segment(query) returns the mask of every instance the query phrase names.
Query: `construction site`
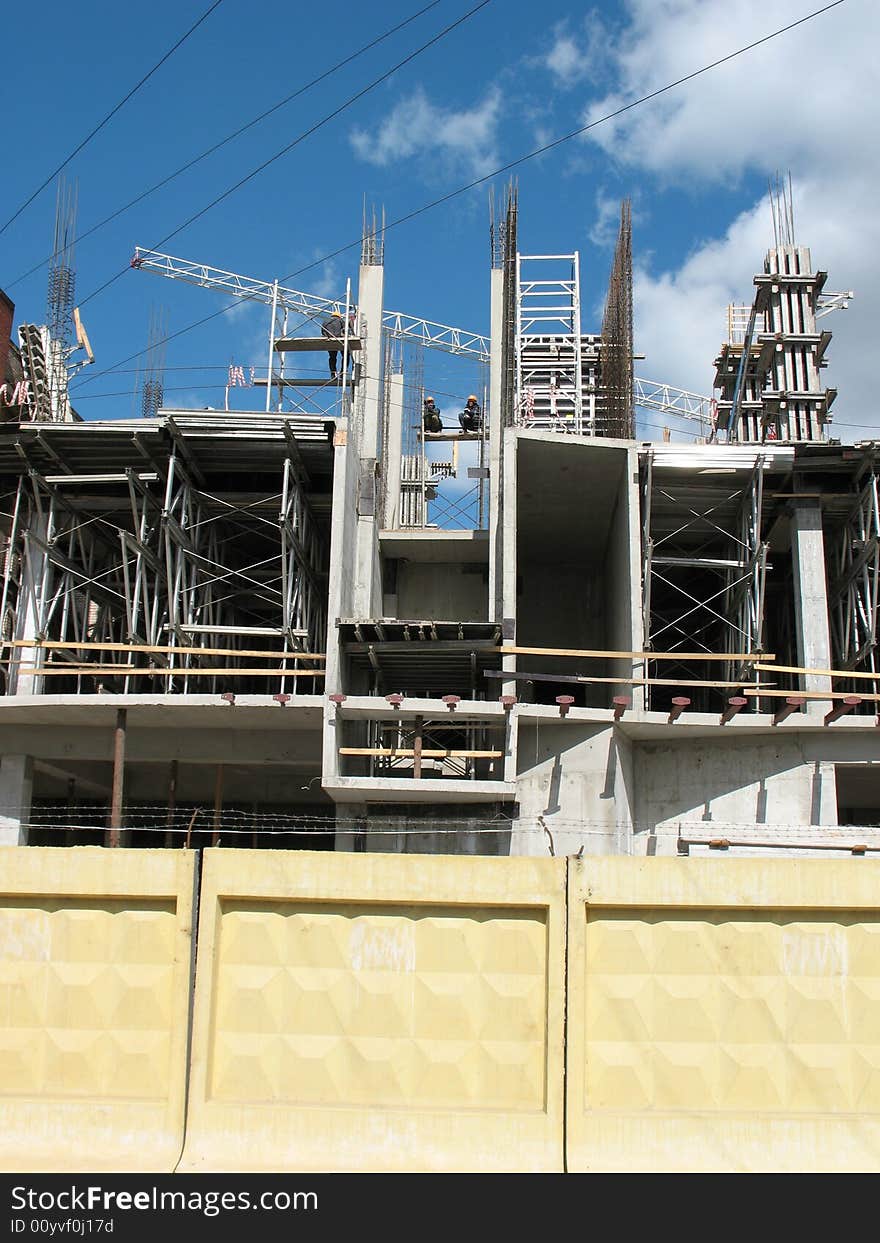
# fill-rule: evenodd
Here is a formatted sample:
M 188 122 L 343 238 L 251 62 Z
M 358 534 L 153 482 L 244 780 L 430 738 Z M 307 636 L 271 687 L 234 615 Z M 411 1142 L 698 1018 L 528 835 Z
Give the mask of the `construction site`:
M 71 406 L 67 382 L 91 357 L 65 257 L 61 198 L 46 326 L 23 324 L 6 351 L 0 442 L 3 560 L 0 802 L 6 843 L 248 846 L 486 854 L 626 854 L 877 849 L 880 820 L 877 736 L 878 493 L 875 442 L 843 443 L 831 436 L 833 391 L 821 383 L 831 335 L 826 319 L 849 295 L 825 293 L 826 275 L 797 241 L 786 194 L 772 199 L 774 234 L 749 304 L 729 307 L 710 398 L 637 379 L 634 370 L 631 213 L 624 202 L 600 330 L 584 330 L 578 255 L 524 255 L 517 250 L 517 194 L 511 186 L 490 221 L 491 325 L 485 335 L 385 309 L 383 224 L 365 213 L 360 271 L 336 301 L 139 248 L 132 268 L 266 306 L 266 367 L 250 370 L 248 410 L 213 409 L 168 408 L 159 365 L 146 369 L 140 417 L 82 421 Z M 478 431 L 423 430 L 425 351 L 455 354 L 471 367 L 484 417 Z M 666 411 L 693 424 L 696 444 L 636 440 L 636 408 Z M 322 321 L 341 314 L 340 371 L 327 377 Z
M 747 304 L 729 307 L 709 397 L 636 376 L 631 207 L 623 201 L 600 327 L 584 330 L 579 254 L 521 254 L 514 185 L 492 206 L 487 268 L 492 319 L 484 333 L 385 309 L 384 226 L 365 211 L 359 275 L 332 299 L 147 249 L 134 252 L 131 279 L 168 278 L 261 306 L 267 322 L 264 368 L 230 367 L 223 408 L 175 408 L 164 401 L 161 315 L 154 320 L 137 416 L 84 421 L 72 404 L 69 381 L 95 357 L 73 295 L 70 204 L 60 191 L 47 323 L 13 326 L 13 304 L 1 297 L 0 504 L 3 543 L 0 822 L 5 886 L 0 915 L 8 1015 L 0 1034 L 0 1162 L 5 1170 L 848 1170 L 877 1168 L 876 893 L 870 866 L 880 849 L 877 443 L 833 437 L 826 316 L 848 304 L 795 237 L 790 196 L 771 192 L 773 238 Z M 480 417 L 428 431 L 426 360 L 432 350 L 457 358 Z M 637 418 L 646 409 L 688 426 L 691 442 L 639 439 Z

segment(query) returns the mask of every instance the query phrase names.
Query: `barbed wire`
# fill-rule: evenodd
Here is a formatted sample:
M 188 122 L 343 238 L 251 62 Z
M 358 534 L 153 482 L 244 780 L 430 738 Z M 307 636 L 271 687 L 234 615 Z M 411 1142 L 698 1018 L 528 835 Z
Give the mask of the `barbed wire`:
M 496 815 L 490 818 L 435 817 L 422 819 L 384 815 L 340 816 L 331 813 L 260 811 L 224 807 L 218 815 L 208 801 L 197 803 L 181 803 L 171 809 L 162 804 L 124 804 L 121 817 L 123 830 L 142 833 L 173 834 L 216 832 L 226 835 L 278 834 L 321 835 L 340 832 L 461 835 L 543 834 L 547 831 L 580 834 L 589 837 L 617 837 L 691 835 L 716 838 L 732 834 L 772 836 L 784 838 L 807 835 L 828 838 L 852 838 L 853 832 L 866 830 L 880 834 L 880 825 L 808 825 L 789 822 L 765 823 L 676 819 L 665 825 L 644 821 L 609 821 L 587 818 L 562 818 L 545 813 L 522 819 Z M 108 804 L 102 802 L 70 804 L 60 801 L 32 807 L 27 820 L 19 820 L 20 805 L 0 804 L 0 813 L 25 828 L 53 832 L 88 831 L 103 833 L 108 829 Z

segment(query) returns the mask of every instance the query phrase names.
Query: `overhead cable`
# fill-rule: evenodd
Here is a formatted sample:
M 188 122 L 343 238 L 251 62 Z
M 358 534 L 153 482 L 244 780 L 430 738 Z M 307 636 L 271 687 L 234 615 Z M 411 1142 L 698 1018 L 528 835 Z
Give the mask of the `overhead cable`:
M 73 244 L 77 244 L 90 236 L 154 193 L 161 189 L 205 159 L 277 111 L 353 61 L 439 4 L 442 0 L 431 0 L 431 2 L 329 68 L 251 120 L 208 148 L 76 237 Z M 10 289 L 51 261 L 55 254 L 50 254 L 7 285 L 5 289 Z
M 383 83 L 396 72 L 450 33 L 493 1 L 481 0 L 474 7 L 359 91 L 288 144 L 224 191 L 153 245 L 150 249 L 158 250 L 167 244 L 170 240 L 250 181 L 309 137 L 345 111 L 365 95 Z M 130 269 L 129 264 L 79 302 L 81 308 L 105 290 Z
M 46 178 L 29 197 L 0 228 L 0 236 L 50 183 L 112 118 L 157 71 L 206 19 L 218 7 L 222 0 L 215 0 L 208 8 L 165 54 L 86 136 L 79 144 Z
M 840 5 L 845 0 L 833 0 L 829 4 L 698 69 L 544 145 L 402 216 L 384 226 L 385 231 L 403 224 L 506 172 L 527 162 L 675 88 L 776 38 Z M 241 305 L 241 299 L 237 300 L 165 337 L 159 345 L 176 339 Z M 294 278 L 362 243 L 363 238 L 358 238 L 280 278 L 282 283 Z M 83 386 L 148 352 L 145 347 L 108 368 L 87 376 L 78 387 Z

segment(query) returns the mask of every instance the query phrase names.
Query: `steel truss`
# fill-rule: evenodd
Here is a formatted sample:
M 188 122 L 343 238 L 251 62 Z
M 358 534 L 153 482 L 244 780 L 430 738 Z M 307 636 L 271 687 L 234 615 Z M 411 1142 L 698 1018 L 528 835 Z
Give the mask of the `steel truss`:
M 32 468 L 19 481 L 9 525 L 0 615 L 4 638 L 34 642 L 37 646 L 7 648 L 7 693 L 53 693 L 91 690 L 97 684 L 116 691 L 204 692 L 233 689 L 304 689 L 289 673 L 315 667 L 297 662 L 297 653 L 324 650 L 328 548 L 307 500 L 308 480 L 292 430 L 285 424 L 285 451 L 273 460 L 276 488 L 224 495 L 209 490 L 184 436 L 168 418 L 174 444 L 168 460 L 150 459 L 151 471 L 126 468 L 118 473 L 45 475 Z M 277 681 L 247 679 L 254 660 L 236 654 L 256 644 L 275 653 L 257 664 L 278 668 Z M 131 651 L 99 651 L 85 644 L 125 644 Z M 70 644 L 65 648 L 39 646 L 39 641 Z M 200 654 L 197 649 L 223 649 L 223 654 Z M 71 682 L 59 671 L 69 665 Z M 171 649 L 137 652 L 138 647 Z
M 688 472 L 658 468 L 652 449 L 642 456 L 641 481 L 643 626 L 646 650 L 717 653 L 752 652 L 757 660 L 763 649 L 768 543 L 762 539 L 763 479 L 767 463 L 760 455 L 734 484 L 727 479 L 709 483 Z M 750 660 L 724 662 L 722 675 L 717 663 L 688 658 L 679 663 L 648 661 L 647 676 L 691 679 L 754 680 Z M 650 687 L 646 689 L 648 707 L 666 705 L 673 689 Z M 706 702 L 694 705 L 708 710 L 719 706 L 703 691 Z M 686 691 L 695 700 L 694 690 Z
M 880 501 L 878 497 L 878 477 L 872 470 L 862 486 L 851 512 L 836 534 L 829 539 L 829 604 L 834 668 L 880 674 L 877 659 L 878 603 L 880 597 Z M 854 693 L 877 690 L 877 683 L 869 679 L 853 679 L 846 687 Z

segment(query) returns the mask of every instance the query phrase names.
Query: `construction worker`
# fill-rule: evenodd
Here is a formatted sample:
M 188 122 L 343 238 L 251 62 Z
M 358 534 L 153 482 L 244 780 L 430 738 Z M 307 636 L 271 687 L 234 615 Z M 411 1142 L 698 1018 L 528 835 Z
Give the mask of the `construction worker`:
M 462 433 L 473 432 L 477 433 L 481 430 L 482 418 L 482 413 L 475 395 L 470 395 L 467 400 L 465 409 L 458 415 Z
M 345 325 L 343 317 L 338 313 L 334 313 L 322 324 L 321 333 L 325 337 L 337 340 L 342 339 L 345 334 Z M 328 359 L 330 379 L 338 379 L 337 362 L 340 350 L 336 347 L 328 350 Z
M 423 426 L 425 432 L 434 433 L 442 431 L 442 423 L 440 412 L 435 403 L 433 397 L 429 396 L 425 398 L 423 405 Z

